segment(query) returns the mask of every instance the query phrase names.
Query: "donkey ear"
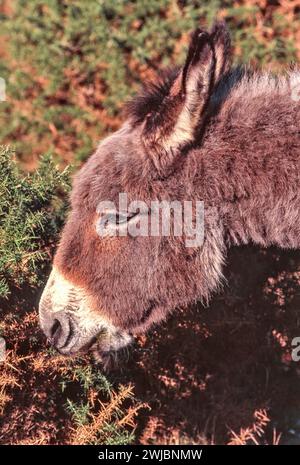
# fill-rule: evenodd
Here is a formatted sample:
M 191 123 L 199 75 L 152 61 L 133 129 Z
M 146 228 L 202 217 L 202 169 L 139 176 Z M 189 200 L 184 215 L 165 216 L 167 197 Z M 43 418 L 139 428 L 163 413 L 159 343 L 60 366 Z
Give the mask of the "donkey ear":
M 219 80 L 222 75 L 228 71 L 231 65 L 232 58 L 231 49 L 231 40 L 229 31 L 225 22 L 223 20 L 218 22 L 214 23 L 210 33 L 215 53 L 216 64 L 215 69 L 215 83 Z
M 207 105 L 213 87 L 216 64 L 215 54 L 211 38 L 207 32 L 198 29 L 192 34 L 185 63 L 170 87 L 168 93 L 155 111 L 149 113 L 145 120 L 142 135 L 143 142 L 148 153 L 159 171 L 164 172 L 166 168 L 170 166 L 175 157 L 185 145 L 193 141 L 196 131 L 199 126 L 201 117 Z

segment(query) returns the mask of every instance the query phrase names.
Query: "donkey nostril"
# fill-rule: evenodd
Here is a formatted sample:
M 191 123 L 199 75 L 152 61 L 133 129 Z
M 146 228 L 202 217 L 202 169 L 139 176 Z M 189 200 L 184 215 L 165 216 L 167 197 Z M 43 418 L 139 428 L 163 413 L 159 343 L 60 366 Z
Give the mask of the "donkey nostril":
M 51 340 L 54 345 L 56 345 L 59 339 L 62 332 L 62 326 L 59 320 L 55 318 L 54 323 L 51 329 Z
M 75 331 L 74 325 L 70 317 L 64 313 L 62 313 L 53 320 L 51 328 L 49 328 L 49 337 L 51 344 L 55 346 L 59 351 L 62 349 L 66 349 L 72 341 L 74 339 Z
M 61 328 L 61 324 L 60 324 L 59 320 L 55 319 L 54 322 L 54 323 L 51 329 L 51 337 L 53 337 L 58 329 Z

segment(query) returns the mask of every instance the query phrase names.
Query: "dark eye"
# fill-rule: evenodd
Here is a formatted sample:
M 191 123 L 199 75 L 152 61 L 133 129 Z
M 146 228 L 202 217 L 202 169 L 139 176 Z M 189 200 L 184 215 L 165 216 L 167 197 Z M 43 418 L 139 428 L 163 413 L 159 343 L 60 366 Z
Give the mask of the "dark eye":
M 117 225 L 123 224 L 127 222 L 137 214 L 138 213 L 133 214 L 125 213 L 116 213 L 116 214 L 112 216 L 115 216 L 115 221 Z
M 115 236 L 120 233 L 122 235 L 127 232 L 127 225 L 133 218 L 137 218 L 134 221 L 138 220 L 140 215 L 142 214 L 141 210 L 137 208 L 135 212 L 108 210 L 102 212 L 98 212 L 99 216 L 98 220 L 96 222 L 96 230 L 99 236 Z
M 112 212 L 106 213 L 101 216 L 101 224 L 105 227 L 107 227 L 111 225 L 113 226 L 115 225 L 116 226 L 125 224 L 137 215 L 139 214 L 139 211 L 138 211 L 134 213 L 124 212 Z

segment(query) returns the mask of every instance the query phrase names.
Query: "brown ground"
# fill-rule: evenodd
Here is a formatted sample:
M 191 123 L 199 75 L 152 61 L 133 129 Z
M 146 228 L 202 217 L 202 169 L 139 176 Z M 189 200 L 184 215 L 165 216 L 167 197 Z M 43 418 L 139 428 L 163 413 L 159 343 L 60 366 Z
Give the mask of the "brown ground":
M 292 251 L 285 252 L 274 249 L 264 250 L 252 247 L 242 247 L 231 250 L 226 274 L 228 283 L 223 292 L 213 298 L 209 308 L 197 306 L 186 312 L 175 314 L 169 321 L 146 337 L 139 339 L 128 360 L 109 373 L 108 377 L 114 384 L 132 382 L 136 397 L 151 408 L 139 410 L 136 421 L 138 441 L 142 443 L 244 443 L 248 442 L 267 443 L 277 442 L 280 432 L 285 434 L 280 440 L 286 442 L 286 431 L 293 427 L 300 415 L 300 364 L 290 360 L 290 342 L 293 337 L 300 336 L 299 314 L 300 302 L 300 252 Z M 9 355 L 0 376 L 0 409 L 2 401 L 2 421 L 0 427 L 0 443 L 69 443 L 74 441 L 74 425 L 64 407 L 67 399 L 79 400 L 82 389 L 76 380 L 75 368 L 79 365 L 45 350 L 45 341 L 39 330 L 36 313 L 27 313 L 28 306 L 39 297 L 35 295 L 16 295 L 16 308 L 12 302 L 5 311 L 6 321 L 4 334 L 8 343 Z M 98 395 L 91 389 L 89 399 Z M 12 309 L 13 316 L 19 311 L 20 319 L 10 315 Z M 66 389 L 62 390 L 62 383 L 67 379 Z M 83 361 L 81 367 L 90 366 Z
M 134 382 L 136 394 L 151 406 L 151 411 L 139 421 L 139 438 L 142 443 L 181 443 L 186 441 L 222 443 L 241 442 L 249 437 L 260 421 L 265 421 L 264 434 L 260 440 L 257 430 L 253 437 L 259 442 L 274 443 L 274 427 L 278 433 L 285 432 L 293 425 L 300 413 L 299 384 L 300 365 L 290 361 L 290 338 L 300 335 L 299 322 L 300 294 L 299 290 L 300 276 L 300 252 L 281 252 L 277 250 L 261 250 L 251 247 L 231 250 L 227 272 L 228 285 L 223 292 L 213 299 L 209 308 L 204 309 L 199 305 L 187 313 L 173 316 L 167 324 L 157 330 L 143 342 L 139 343 L 140 349 L 135 352 L 133 360 L 124 368 L 127 377 Z M 229 431 L 237 432 L 239 439 L 234 441 L 235 435 Z

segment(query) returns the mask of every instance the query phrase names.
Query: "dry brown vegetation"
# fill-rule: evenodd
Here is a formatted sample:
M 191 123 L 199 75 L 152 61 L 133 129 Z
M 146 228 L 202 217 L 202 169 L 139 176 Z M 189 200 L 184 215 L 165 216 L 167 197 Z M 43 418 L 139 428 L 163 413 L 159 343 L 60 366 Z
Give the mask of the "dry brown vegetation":
M 228 444 L 288 442 L 292 440 L 288 431 L 294 429 L 299 417 L 299 365 L 291 360 L 291 339 L 298 334 L 299 320 L 299 252 L 281 252 L 275 249 L 267 251 L 252 247 L 231 250 L 226 274 L 229 283 L 221 294 L 215 297 L 208 308 L 195 307 L 187 313 L 172 317 L 169 322 L 139 343 L 139 349 L 133 355 L 129 369 L 129 380 L 134 380 L 137 395 L 153 407 L 140 427 L 140 441 L 147 443 L 183 443 L 188 440 L 197 443 L 224 443 Z
M 122 383 L 108 398 L 91 383 L 86 391 L 90 407 L 87 424 L 76 423 L 65 408 L 66 398 L 76 402 L 83 392 L 82 379 L 90 377 L 91 371 L 80 379 L 80 370 L 90 369 L 90 359 L 66 359 L 48 350 L 38 328 L 36 312 L 24 312 L 24 305 L 20 305 L 18 318 L 7 315 L 2 325 L 9 347 L 8 357 L 2 367 L 0 382 L 2 424 L 0 435 L 1 443 L 39 444 L 58 443 L 102 443 L 109 440 L 109 434 L 103 437 L 103 425 L 113 422 L 117 428 L 125 425 L 136 428 L 136 441 L 146 444 L 208 444 L 260 444 L 292 441 L 288 430 L 295 428 L 300 410 L 299 394 L 300 372 L 298 364 L 291 361 L 291 339 L 298 335 L 299 321 L 299 253 L 274 250 L 265 251 L 250 247 L 231 251 L 226 272 L 228 283 L 223 292 L 214 298 L 209 308 L 195 307 L 184 313 L 171 317 L 169 321 L 146 336 L 139 338 L 131 351 L 129 360 L 121 361 L 106 377 L 117 386 Z M 124 413 L 118 418 L 113 416 L 118 408 Z M 139 402 L 130 399 L 133 392 Z

